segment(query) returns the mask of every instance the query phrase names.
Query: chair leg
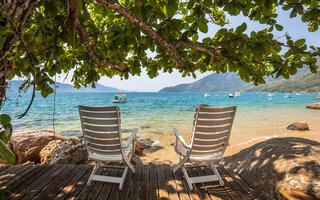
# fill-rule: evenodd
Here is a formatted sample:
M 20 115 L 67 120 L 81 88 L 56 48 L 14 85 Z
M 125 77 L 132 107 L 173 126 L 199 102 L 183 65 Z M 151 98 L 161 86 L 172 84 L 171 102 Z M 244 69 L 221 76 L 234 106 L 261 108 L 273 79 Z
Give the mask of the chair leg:
M 130 155 L 129 160 L 124 157 L 123 159 L 127 166 L 131 169 L 134 174 L 135 172 L 135 170 L 133 166 L 130 161 L 131 160 L 131 156 Z
M 211 168 L 214 172 L 217 177 L 218 177 L 220 185 L 223 187 L 224 186 L 224 182 L 221 177 L 218 171 L 212 162 L 209 162 L 209 164 Z
M 123 186 L 126 176 L 128 170 L 128 166 L 126 166 L 123 173 L 121 181 L 119 186 L 119 190 L 122 190 Z
M 188 157 L 185 157 L 181 160 L 180 161 L 177 165 L 176 164 L 173 168 L 173 172 L 176 172 L 180 167 L 184 165 L 184 164 L 188 159 Z
M 188 184 L 190 190 L 193 190 L 193 188 L 192 184 L 190 180 L 190 178 L 185 168 L 185 166 L 183 166 L 182 169 L 183 172 L 186 180 Z
M 98 168 L 98 164 L 96 162 L 96 165 L 95 165 L 91 174 L 87 183 L 87 186 L 90 186 L 92 177 L 95 175 L 95 171 L 96 172 Z

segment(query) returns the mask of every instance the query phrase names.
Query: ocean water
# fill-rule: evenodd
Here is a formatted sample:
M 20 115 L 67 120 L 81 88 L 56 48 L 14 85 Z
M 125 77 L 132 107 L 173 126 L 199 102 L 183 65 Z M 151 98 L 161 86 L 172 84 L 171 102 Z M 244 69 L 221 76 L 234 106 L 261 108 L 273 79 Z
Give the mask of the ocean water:
M 228 93 L 210 93 L 210 97 L 205 98 L 203 93 L 145 93 L 138 92 L 134 93 L 127 93 L 127 102 L 120 104 L 112 103 L 113 96 L 117 93 L 56 93 L 56 106 L 54 119 L 55 123 L 55 130 L 62 135 L 70 136 L 75 135 L 81 135 L 80 121 L 78 111 L 78 105 L 95 106 L 111 106 L 115 105 L 119 106 L 122 116 L 122 127 L 125 134 L 135 127 L 140 128 L 138 134 L 143 137 L 147 137 L 155 139 L 161 138 L 162 136 L 170 134 L 173 127 L 177 128 L 184 134 L 191 133 L 192 125 L 193 111 L 198 104 L 208 104 L 214 107 L 220 107 L 236 105 L 238 107 L 232 134 L 236 137 L 241 138 L 255 138 L 259 136 L 270 137 L 284 131 L 286 126 L 295 121 L 306 121 L 313 127 L 320 128 L 320 110 L 305 109 L 306 105 L 317 102 L 316 98 L 319 94 L 312 94 L 308 93 L 299 95 L 292 94 L 292 98 L 285 98 L 283 93 L 275 93 L 271 101 L 266 93 L 241 93 L 241 97 L 228 98 Z M 42 129 L 53 129 L 53 95 L 48 96 L 45 100 L 38 92 L 28 115 L 21 119 L 17 119 L 17 115 L 23 113 L 27 106 L 31 97 L 30 93 L 22 94 L 22 98 L 18 93 L 7 93 L 8 99 L 2 109 L 0 113 L 7 113 L 11 115 L 13 119 L 12 123 L 15 130 Z

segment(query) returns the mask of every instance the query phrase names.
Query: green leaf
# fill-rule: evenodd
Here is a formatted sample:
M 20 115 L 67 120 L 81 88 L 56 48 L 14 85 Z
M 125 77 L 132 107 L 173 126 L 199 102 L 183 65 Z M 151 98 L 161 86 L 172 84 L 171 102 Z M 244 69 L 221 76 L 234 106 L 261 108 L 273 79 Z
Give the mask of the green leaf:
M 207 33 L 208 31 L 208 25 L 202 21 L 200 21 L 199 24 L 199 30 L 204 33 Z
M 247 29 L 247 25 L 248 24 L 244 23 L 243 24 L 237 27 L 236 30 L 237 33 L 241 33 L 245 31 Z
M 166 14 L 168 18 L 172 18 L 174 16 L 175 12 L 175 8 L 174 4 L 172 4 L 167 6 L 166 7 Z
M 195 1 L 193 0 L 189 0 L 188 4 L 187 5 L 187 9 L 189 10 L 193 8 Z
M 1 114 L 0 117 L 0 123 L 4 126 L 5 126 L 10 123 L 11 119 L 11 117 L 9 115 L 5 114 Z
M 0 140 L 0 158 L 1 158 L 6 161 L 10 164 L 13 165 L 15 162 L 15 156 L 14 154 L 2 140 Z
M 303 45 L 304 45 L 306 40 L 304 39 L 300 39 L 294 42 L 294 44 L 295 47 L 299 47 Z
M 282 31 L 283 30 L 283 26 L 279 25 L 280 24 L 275 24 L 275 28 L 279 31 Z
M 13 32 L 11 30 L 4 27 L 5 26 L 0 26 L 0 35 L 8 35 L 6 34 Z
M 0 34 L 0 51 L 2 49 L 4 42 L 4 40 L 2 36 Z

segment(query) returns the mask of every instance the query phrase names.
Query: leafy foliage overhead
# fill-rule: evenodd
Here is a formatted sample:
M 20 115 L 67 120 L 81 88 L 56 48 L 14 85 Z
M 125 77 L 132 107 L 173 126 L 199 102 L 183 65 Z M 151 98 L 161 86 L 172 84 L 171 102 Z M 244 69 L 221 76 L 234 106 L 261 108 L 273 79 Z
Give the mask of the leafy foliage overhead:
M 317 31 L 320 23 L 320 12 L 319 1 L 313 0 L 198 0 L 179 1 L 175 0 L 123 0 L 119 1 L 103 0 L 39 0 L 29 2 L 31 8 L 18 38 L 17 27 L 21 27 L 20 22 L 10 23 L 13 16 L 4 4 L 0 4 L 1 13 L 0 24 L 0 49 L 5 46 L 10 35 L 15 35 L 16 40 L 9 48 L 5 48 L 5 59 L 10 61 L 10 71 L 9 80 L 15 76 L 33 78 L 34 70 L 36 79 L 36 89 L 41 91 L 43 98 L 54 91 L 50 86 L 52 79 L 56 74 L 66 73 L 73 71 L 73 82 L 76 87 L 95 83 L 103 76 L 112 77 L 116 75 L 127 78 L 131 75 L 140 75 L 141 69 L 145 68 L 150 78 L 157 76 L 159 71 L 170 72 L 174 69 L 178 69 L 183 76 L 190 75 L 195 76 L 195 71 L 237 72 L 244 81 L 251 81 L 256 85 L 265 83 L 264 76 L 287 77 L 296 73 L 298 68 L 309 66 L 311 71 L 315 73 L 317 68 L 316 62 L 320 47 L 307 46 L 305 39 L 294 40 L 290 37 L 290 33 L 284 34 L 285 38 L 281 41 L 274 36 L 273 30 L 282 31 L 283 27 L 277 21 L 277 10 L 281 9 L 290 12 L 290 18 L 299 18 L 308 25 L 308 31 L 313 32 Z M 246 32 L 247 24 L 245 23 L 235 28 L 225 28 L 228 23 L 227 14 L 233 16 L 242 15 L 252 21 L 267 25 L 266 29 Z M 208 27 L 209 23 L 221 28 L 215 33 L 210 33 Z M 206 37 L 199 40 L 199 33 L 204 33 Z M 147 52 L 153 52 L 153 58 Z

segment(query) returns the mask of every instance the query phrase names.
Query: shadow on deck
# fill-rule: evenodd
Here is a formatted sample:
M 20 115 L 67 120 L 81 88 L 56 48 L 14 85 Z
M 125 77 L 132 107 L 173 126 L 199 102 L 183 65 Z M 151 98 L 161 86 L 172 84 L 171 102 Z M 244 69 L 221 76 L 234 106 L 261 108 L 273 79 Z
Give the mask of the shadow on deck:
M 93 167 L 89 165 L 58 165 L 36 166 L 27 165 L 25 166 L 8 166 L 0 167 L 0 188 L 10 190 L 11 194 L 6 194 L 6 199 L 107 199 L 152 199 L 150 200 L 159 199 L 222 199 L 260 199 L 250 187 L 235 173 L 223 167 L 218 168 L 225 182 L 225 187 L 221 187 L 218 182 L 212 182 L 195 184 L 195 189 L 190 191 L 184 178 L 182 171 L 172 172 L 171 166 L 163 164 L 161 165 L 152 165 L 137 165 L 135 175 L 129 170 L 122 190 L 118 191 L 119 184 L 99 182 L 93 181 L 89 187 L 86 184 Z M 196 167 L 187 169 L 190 176 L 213 174 L 209 167 Z M 97 172 L 100 174 L 115 176 L 121 176 L 123 169 L 106 169 Z

